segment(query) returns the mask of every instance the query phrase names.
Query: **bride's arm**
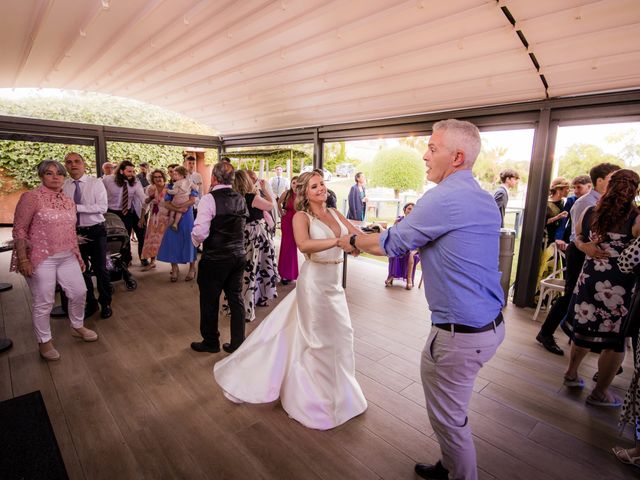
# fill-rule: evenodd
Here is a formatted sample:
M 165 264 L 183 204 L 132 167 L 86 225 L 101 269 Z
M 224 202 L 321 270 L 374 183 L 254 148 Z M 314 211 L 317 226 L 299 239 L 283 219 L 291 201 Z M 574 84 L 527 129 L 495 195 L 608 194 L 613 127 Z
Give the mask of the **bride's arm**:
M 304 254 L 309 254 L 324 251 L 337 246 L 338 242 L 338 238 L 320 239 L 311 239 L 309 233 L 310 222 L 307 214 L 299 211 L 293 216 L 293 230 L 295 241 L 299 250 Z

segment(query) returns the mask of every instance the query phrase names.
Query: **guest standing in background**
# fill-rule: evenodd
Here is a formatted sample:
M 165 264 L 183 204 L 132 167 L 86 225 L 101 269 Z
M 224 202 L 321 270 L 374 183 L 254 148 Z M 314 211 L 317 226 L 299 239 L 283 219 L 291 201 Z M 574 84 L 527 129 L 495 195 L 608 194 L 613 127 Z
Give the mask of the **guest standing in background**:
M 76 206 L 77 216 L 76 232 L 86 240 L 80 246 L 80 251 L 85 265 L 91 268 L 91 272 L 85 270 L 84 277 L 87 290 L 85 310 L 85 319 L 97 311 L 99 304 L 101 311 L 101 318 L 105 319 L 112 316 L 111 302 L 112 298 L 110 278 L 106 265 L 107 247 L 107 235 L 104 215 L 108 207 L 107 193 L 103 183 L 100 179 L 86 175 L 86 163 L 83 157 L 75 152 L 69 152 L 64 159 L 65 167 L 71 178 L 64 181 L 63 190 L 68 197 L 74 200 Z M 91 273 L 96 276 L 99 295 L 97 301 L 94 294 L 94 289 Z
M 504 227 L 504 219 L 509 198 L 509 189 L 516 189 L 519 181 L 519 175 L 514 169 L 506 169 L 499 173 L 501 184 L 495 191 L 493 195 L 496 203 L 500 211 L 502 219 L 501 227 Z
M 194 205 L 194 218 L 198 217 L 197 216 L 197 210 L 198 204 L 203 194 L 203 178 L 201 174 L 196 170 L 196 157 L 192 155 L 188 155 L 184 158 L 183 165 L 187 170 L 187 174 L 186 178 L 194 184 L 197 192 L 197 196 L 196 201 Z
M 114 168 L 115 168 L 113 164 L 109 162 L 105 162 L 102 166 L 102 169 L 101 167 L 104 176 L 109 176 L 113 174 Z
M 169 212 L 165 206 L 164 201 L 166 194 L 166 176 L 162 170 L 156 168 L 151 174 L 151 184 L 147 187 L 145 203 L 148 207 L 149 212 L 143 251 L 142 254 L 144 258 L 150 259 L 150 263 L 141 270 L 146 271 L 156 268 L 156 257 L 169 222 Z
M 272 215 L 274 211 L 275 200 L 269 182 L 258 178 L 255 172 L 247 169 L 247 173 L 256 187 L 259 195 L 264 199 L 270 202 L 272 206 L 271 210 L 263 212 L 266 226 L 267 237 L 265 241 L 260 244 L 258 256 L 258 267 L 256 277 L 256 291 L 254 300 L 256 306 L 268 306 L 268 301 L 277 297 L 277 284 L 279 280 L 275 255 L 275 222 Z
M 144 190 L 150 183 L 148 179 L 149 165 L 147 162 L 143 162 L 139 164 L 139 172 L 136 176 L 136 177 L 142 186 Z
M 568 196 L 569 190 L 569 182 L 563 177 L 558 177 L 551 182 L 549 200 L 548 198 L 545 222 L 545 248 L 555 242 L 555 235 L 556 231 L 560 226 L 562 221 L 568 217 L 568 212 L 563 210 L 564 204 L 564 199 Z
M 212 169 L 211 182 L 212 190 L 202 198 L 200 214 L 195 223 L 192 233 L 192 240 L 194 245 L 202 244 L 203 252 L 199 264 L 197 281 L 200 293 L 200 330 L 202 341 L 191 343 L 191 348 L 198 352 L 216 353 L 220 351 L 218 320 L 221 293 L 223 292 L 228 300 L 230 311 L 230 341 L 222 345 L 223 350 L 230 353 L 236 350 L 244 341 L 245 323 L 245 315 L 242 294 L 242 282 L 245 269 L 244 231 L 247 214 L 247 207 L 243 196 L 231 189 L 235 174 L 233 166 L 227 162 L 218 162 Z
M 255 301 L 258 290 L 257 278 L 262 275 L 260 268 L 260 253 L 262 249 L 266 249 L 270 240 L 266 228 L 266 223 L 264 219 L 264 211 L 270 210 L 272 206 L 271 200 L 263 198 L 259 194 L 255 185 L 246 171 L 240 170 L 235 173 L 233 185 L 235 191 L 244 196 L 249 213 L 244 230 L 245 240 L 244 247 L 246 254 L 246 260 L 243 284 L 243 295 L 246 320 L 251 321 L 255 320 Z
M 603 407 L 619 407 L 622 401 L 614 395 L 609 388 L 624 358 L 625 351 L 623 323 L 628 315 L 635 280 L 632 274 L 622 272 L 618 264 L 620 254 L 640 233 L 640 216 L 635 201 L 640 181 L 638 174 L 631 170 L 621 169 L 611 175 L 607 188 L 595 207 L 588 208 L 576 228 L 576 245 L 585 255 L 585 260 L 572 296 L 562 328 L 572 341 L 569 363 L 564 376 L 564 385 L 571 388 L 583 388 L 584 383 L 577 373 L 582 361 L 589 351 L 599 353 L 597 385 L 586 399 L 588 405 Z
M 156 258 L 160 261 L 171 263 L 170 282 L 176 282 L 179 277 L 179 264 L 189 263 L 189 269 L 187 274 L 183 280 L 190 281 L 194 279 L 196 275 L 196 266 L 195 266 L 197 251 L 191 240 L 191 234 L 194 223 L 193 205 L 195 204 L 198 194 L 196 190 L 192 190 L 190 198 L 185 205 L 177 207 L 171 204 L 172 196 L 167 193 L 164 198 L 164 207 L 169 211 L 175 211 L 181 213 L 182 217 L 177 230 L 166 229 Z M 174 165 L 172 170 L 175 177 L 175 170 L 179 165 Z M 171 189 L 172 185 L 171 183 L 165 188 Z
M 420 258 L 419 254 L 416 249 L 396 257 L 389 257 L 388 277 L 385 282 L 385 286 L 388 287 L 392 286 L 395 278 L 403 279 L 405 282 L 405 289 L 410 290 L 413 288 L 416 268 Z M 415 205 L 414 203 L 407 203 L 403 208 L 404 216 L 399 216 L 395 221 L 394 225 L 398 224 L 402 220 L 411 213 Z
M 280 209 L 281 221 L 281 234 L 282 232 L 278 262 L 278 271 L 283 285 L 287 285 L 288 283 L 297 279 L 299 271 L 298 266 L 298 251 L 293 232 L 293 217 L 295 213 L 296 184 L 298 177 L 294 176 L 291 180 L 291 188 L 284 192 L 281 196 L 278 203 Z
M 87 341 L 94 341 L 98 339 L 98 334 L 84 326 L 84 308 L 87 289 L 82 274 L 85 267 L 80 254 L 76 232 L 76 209 L 73 201 L 65 195 L 62 189 L 66 171 L 62 164 L 53 160 L 43 160 L 38 166 L 38 175 L 43 183 L 40 187 L 22 194 L 15 210 L 13 231 L 14 249 L 10 268 L 24 276 L 31 290 L 32 302 L 32 319 L 41 357 L 48 361 L 58 360 L 60 355 L 53 345 L 51 332 L 50 317 L 51 310 L 54 305 L 56 282 L 60 284 L 68 299 L 68 314 L 71 325 L 71 335 Z
M 364 173 L 358 172 L 355 176 L 355 183 L 351 188 L 348 197 L 348 201 L 349 207 L 347 217 L 349 219 L 359 221 L 363 221 L 365 217 L 367 204 L 368 199 L 366 195 L 366 179 Z
M 114 175 L 102 177 L 102 180 L 107 192 L 108 202 L 108 211 L 117 215 L 122 219 L 130 237 L 132 230 L 135 231 L 138 242 L 138 253 L 143 267 L 149 263 L 142 255 L 144 244 L 145 231 L 144 218 L 144 205 L 145 195 L 141 183 L 137 180 L 133 163 L 128 160 L 123 160 L 118 166 Z M 131 263 L 132 257 L 130 249 L 124 252 L 122 260 L 127 264 Z

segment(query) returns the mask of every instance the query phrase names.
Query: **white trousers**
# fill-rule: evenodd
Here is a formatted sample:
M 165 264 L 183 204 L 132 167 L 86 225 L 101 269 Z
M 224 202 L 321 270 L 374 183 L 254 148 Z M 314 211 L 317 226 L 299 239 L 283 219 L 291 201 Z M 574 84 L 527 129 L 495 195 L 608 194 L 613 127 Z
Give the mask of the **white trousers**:
M 442 464 L 449 472 L 449 480 L 478 480 L 476 453 L 467 416 L 468 405 L 471 398 L 474 383 L 481 366 L 492 358 L 505 336 L 504 320 L 495 330 L 472 334 L 454 333 L 433 326 L 422 354 L 421 367 L 421 374 L 429 418 L 439 443 L 442 454 Z
M 31 277 L 25 277 L 30 288 L 33 302 L 32 311 L 32 318 L 35 334 L 39 343 L 45 343 L 51 340 L 50 314 L 54 304 L 56 283 L 60 284 L 68 299 L 68 315 L 73 328 L 83 327 L 86 292 L 86 287 L 77 257 L 70 251 L 56 254 L 49 257 L 36 267 Z

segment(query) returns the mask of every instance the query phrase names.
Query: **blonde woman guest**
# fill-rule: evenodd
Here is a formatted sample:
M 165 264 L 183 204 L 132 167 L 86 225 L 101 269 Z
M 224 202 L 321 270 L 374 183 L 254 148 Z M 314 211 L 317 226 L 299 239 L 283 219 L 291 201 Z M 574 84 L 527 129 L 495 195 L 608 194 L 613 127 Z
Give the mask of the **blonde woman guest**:
M 169 211 L 165 208 L 164 199 L 167 193 L 166 184 L 166 175 L 162 170 L 156 169 L 150 174 L 151 183 L 145 190 L 146 195 L 145 202 L 148 206 L 149 215 L 142 256 L 150 260 L 150 264 L 142 268 L 142 271 L 146 271 L 156 268 L 155 260 L 169 222 Z
M 53 160 L 44 160 L 38 166 L 38 175 L 42 182 L 41 186 L 22 195 L 16 207 L 13 228 L 14 248 L 10 271 L 16 271 L 24 276 L 30 288 L 32 296 L 32 319 L 41 357 L 49 361 L 59 360 L 60 355 L 53 345 L 50 324 L 50 313 L 54 304 L 56 283 L 60 284 L 69 301 L 68 314 L 71 324 L 71 335 L 87 341 L 94 341 L 98 339 L 97 333 L 84 327 L 84 312 L 86 293 L 86 287 L 82 273 L 85 267 L 80 255 L 76 233 L 76 210 L 74 202 L 62 192 L 66 170 L 62 164 Z
M 322 174 L 315 171 L 301 174 L 297 182 L 296 209 L 293 225 L 296 244 L 308 259 L 302 266 L 295 290 L 283 299 L 234 353 L 214 366 L 214 376 L 227 398 L 237 403 L 267 403 L 280 398 L 283 407 L 289 416 L 309 428 L 325 430 L 339 426 L 366 410 L 367 403 L 355 376 L 353 333 L 344 290 L 341 285 L 343 253 L 337 246 L 340 236 L 358 232 L 337 210 L 326 208 L 327 191 Z
M 240 170 L 236 172 L 233 184 L 234 190 L 244 196 L 249 213 L 244 230 L 244 240 L 246 255 L 246 263 L 243 281 L 243 297 L 247 321 L 253 321 L 255 317 L 256 298 L 258 290 L 258 278 L 261 273 L 260 268 L 260 255 L 261 251 L 269 241 L 266 225 L 264 218 L 264 212 L 272 209 L 272 200 L 262 198 L 247 171 Z
M 274 237 L 275 233 L 275 224 L 272 216 L 270 212 L 273 212 L 274 195 L 268 182 L 263 179 L 259 179 L 253 170 L 247 170 L 247 173 L 253 182 L 257 189 L 257 193 L 264 199 L 271 203 L 271 210 L 263 212 L 265 223 L 267 236 L 261 239 L 258 243 L 258 267 L 256 277 L 256 287 L 254 301 L 257 306 L 268 306 L 268 301 L 277 297 L 277 284 L 279 280 L 276 261 Z

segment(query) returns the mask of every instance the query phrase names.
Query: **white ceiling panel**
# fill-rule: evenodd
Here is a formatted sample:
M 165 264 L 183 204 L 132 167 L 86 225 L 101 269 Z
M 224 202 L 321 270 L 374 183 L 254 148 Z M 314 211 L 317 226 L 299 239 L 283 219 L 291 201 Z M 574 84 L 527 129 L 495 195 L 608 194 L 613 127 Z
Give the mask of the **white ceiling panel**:
M 599 92 L 640 88 L 640 0 L 451 0 L 444 2 L 418 0 L 7 0 L 0 3 L 0 40 L 4 48 L 0 60 L 0 87 L 49 87 L 95 91 L 128 97 L 168 108 L 197 119 L 227 134 L 326 124 Z

